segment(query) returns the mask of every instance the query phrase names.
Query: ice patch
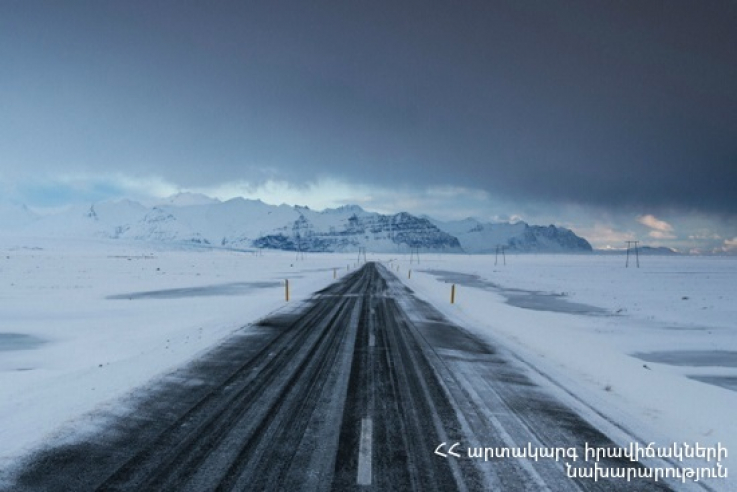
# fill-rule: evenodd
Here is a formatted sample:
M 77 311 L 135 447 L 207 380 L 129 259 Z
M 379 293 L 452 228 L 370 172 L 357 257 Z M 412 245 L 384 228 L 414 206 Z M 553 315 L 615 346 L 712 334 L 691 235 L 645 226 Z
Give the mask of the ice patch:
M 424 270 L 424 272 L 436 276 L 442 281 L 475 288 L 497 292 L 505 297 L 507 304 L 524 309 L 572 314 L 589 315 L 607 315 L 612 314 L 605 309 L 586 304 L 568 301 L 564 293 L 553 293 L 513 288 L 506 288 L 494 283 L 486 281 L 476 275 L 440 270 Z
M 705 366 L 726 367 L 737 367 L 737 351 L 711 350 L 675 350 L 671 351 L 660 351 L 644 353 L 633 353 L 631 355 L 645 361 L 678 366 L 684 366 L 701 367 Z
M 737 376 L 720 376 L 698 375 L 690 375 L 689 378 L 702 382 L 710 384 L 727 389 L 734 391 L 737 391 Z
M 30 335 L 13 333 L 0 333 L 0 351 L 32 350 L 46 343 L 45 340 Z
M 281 286 L 282 282 L 272 281 L 263 281 L 261 282 L 240 282 L 215 285 L 183 288 L 179 288 L 111 295 L 106 297 L 108 299 L 125 299 L 129 300 L 148 299 L 178 299 L 190 297 L 215 296 L 231 296 L 244 294 L 256 289 L 276 287 Z

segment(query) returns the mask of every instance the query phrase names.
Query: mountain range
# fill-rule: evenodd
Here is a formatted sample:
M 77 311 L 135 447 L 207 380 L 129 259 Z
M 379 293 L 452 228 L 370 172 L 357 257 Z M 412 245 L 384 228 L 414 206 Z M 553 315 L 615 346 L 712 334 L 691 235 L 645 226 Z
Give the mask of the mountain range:
M 489 223 L 470 218 L 458 221 L 438 221 L 426 216 L 417 216 L 404 212 L 389 215 L 369 212 L 354 204 L 318 212 L 302 206 L 269 205 L 261 201 L 239 198 L 221 201 L 197 194 L 181 193 L 150 207 L 130 200 L 101 202 L 82 207 L 74 207 L 63 212 L 40 217 L 24 207 L 0 207 L 0 225 L 3 229 L 36 236 L 85 237 L 183 243 L 240 249 L 263 248 L 311 252 L 341 252 L 356 251 L 360 246 L 374 252 L 396 252 L 413 250 L 458 253 L 492 253 L 502 244 L 507 251 L 530 252 L 591 252 L 591 245 L 584 239 L 563 227 L 529 225 L 523 222 L 509 223 Z

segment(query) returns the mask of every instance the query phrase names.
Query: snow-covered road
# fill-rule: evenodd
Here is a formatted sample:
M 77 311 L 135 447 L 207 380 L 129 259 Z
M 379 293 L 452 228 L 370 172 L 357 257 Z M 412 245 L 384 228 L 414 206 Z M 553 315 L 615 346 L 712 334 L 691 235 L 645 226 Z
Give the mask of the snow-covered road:
M 356 254 L 309 254 L 302 258 L 286 252 L 251 252 L 115 241 L 84 241 L 0 236 L 0 489 L 28 453 L 47 447 L 86 440 L 127 414 L 149 394 L 152 384 L 178 383 L 177 370 L 208 353 L 221 342 L 257 331 L 258 320 L 273 314 L 288 314 L 313 294 L 356 269 Z M 733 418 L 737 394 L 728 384 L 737 377 L 737 310 L 737 261 L 733 258 L 675 257 L 645 257 L 641 269 L 624 268 L 623 258 L 597 255 L 512 255 L 497 266 L 493 256 L 423 255 L 421 266 L 409 255 L 368 255 L 386 266 L 418 297 L 426 300 L 456 327 L 439 333 L 471 332 L 471 339 L 502 354 L 530 380 L 623 447 L 638 441 L 664 447 L 676 443 L 737 448 L 737 425 Z M 438 375 L 447 366 L 467 394 L 477 393 L 481 401 L 498 398 L 486 388 L 488 362 L 446 350 L 424 308 L 402 294 L 395 298 L 431 349 L 422 357 L 443 361 L 431 365 Z M 713 490 L 735 491 L 734 477 L 701 480 Z M 376 422 L 359 419 L 357 432 L 363 436 L 379 432 Z M 677 460 L 680 467 L 710 465 L 702 459 Z M 456 304 L 448 304 L 449 282 L 457 283 Z M 284 279 L 290 280 L 292 302 L 284 303 Z M 376 334 L 367 341 L 378 348 L 380 340 Z M 734 459 L 730 457 L 719 463 L 728 469 Z M 391 289 L 402 289 L 389 277 Z M 458 344 L 466 335 L 452 337 Z
M 669 490 L 664 484 L 642 479 L 577 478 L 570 476 L 595 465 L 585 459 L 586 448 L 615 449 L 614 443 L 535 381 L 533 373 L 501 347 L 491 345 L 444 318 L 434 307 L 419 299 L 383 265 L 370 263 L 307 300 L 303 308 L 266 318 L 256 326 L 235 335 L 197 361 L 171 375 L 137 398 L 130 412 L 82 440 L 46 450 L 25 466 L 13 490 L 410 490 Z M 624 458 L 602 458 L 596 465 L 605 470 L 621 470 L 634 476 L 648 472 L 640 463 Z M 491 458 L 489 452 L 517 454 Z

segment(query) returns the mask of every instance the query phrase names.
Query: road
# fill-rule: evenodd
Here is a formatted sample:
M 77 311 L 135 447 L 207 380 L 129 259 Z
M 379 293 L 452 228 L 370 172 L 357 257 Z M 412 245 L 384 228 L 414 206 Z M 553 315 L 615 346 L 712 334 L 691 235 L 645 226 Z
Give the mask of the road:
M 566 476 L 565 459 L 470 459 L 468 451 L 477 447 L 514 448 L 576 448 L 582 457 L 584 446 L 615 446 L 611 441 L 530 378 L 528 370 L 502 349 L 479 340 L 416 297 L 382 264 L 368 263 L 312 297 L 302 309 L 275 315 L 237 334 L 201 358 L 140 393 L 119 416 L 81 442 L 67 443 L 40 453 L 25 467 L 13 491 L 92 490 L 119 491 L 341 490 L 493 491 L 562 490 L 669 490 L 649 481 L 572 479 Z M 625 459 L 601 462 L 600 466 L 639 467 Z M 460 454 L 443 457 L 435 451 Z

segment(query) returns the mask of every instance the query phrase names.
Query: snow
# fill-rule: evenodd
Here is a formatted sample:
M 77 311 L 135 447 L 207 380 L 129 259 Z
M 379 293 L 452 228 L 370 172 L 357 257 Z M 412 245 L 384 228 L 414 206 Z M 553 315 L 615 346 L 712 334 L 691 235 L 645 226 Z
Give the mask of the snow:
M 737 374 L 737 257 L 648 256 L 640 259 L 641 268 L 624 268 L 624 257 L 603 255 L 506 255 L 506 266 L 492 256 L 422 254 L 419 266 L 410 255 L 368 255 L 368 259 L 384 260 L 417 295 L 431 302 L 452 320 L 494 343 L 502 343 L 535 370 L 542 380 L 591 420 L 606 426 L 621 446 L 632 442 L 720 444 L 737 453 L 736 392 L 728 387 Z M 198 356 L 223 338 L 276 310 L 297 308 L 299 302 L 333 281 L 333 268 L 341 275 L 355 266 L 357 254 L 305 254 L 302 261 L 290 252 L 253 253 L 170 244 L 105 240 L 50 239 L 0 236 L 0 470 L 5 470 L 30 451 L 90 424 L 89 415 L 104 408 L 125 408 L 126 396 Z M 716 490 L 733 490 L 734 480 L 708 482 Z M 292 301 L 285 303 L 283 279 L 290 279 Z M 456 303 L 451 305 L 449 280 L 457 284 Z
M 38 216 L 29 210 L 26 206 L 9 203 L 0 200 L 0 228 L 5 230 L 10 229 L 16 229 L 27 226 L 29 224 L 38 219 Z
M 493 254 L 499 246 L 503 246 L 508 250 L 514 250 L 530 252 L 569 253 L 581 252 L 585 253 L 592 251 L 589 243 L 569 230 L 551 225 L 547 227 L 531 226 L 524 222 L 499 222 L 493 223 L 480 221 L 472 218 L 456 221 L 441 221 L 429 218 L 429 220 L 440 229 L 456 237 L 465 252 L 475 254 Z
M 496 249 L 498 245 L 507 245 L 509 239 L 523 234 L 527 225 L 523 222 L 511 223 L 486 223 L 470 218 L 458 221 L 442 221 L 429 219 L 439 228 L 458 238 L 465 251 L 481 253 L 493 253 Z
M 428 300 L 456 322 L 492 342 L 503 343 L 543 375 L 573 396 L 572 403 L 592 420 L 615 423 L 609 429 L 620 446 L 634 441 L 661 446 L 683 443 L 726 447 L 732 454 L 722 465 L 729 468 L 737 448 L 737 421 L 733 418 L 737 402 L 737 291 L 737 259 L 728 257 L 652 256 L 641 258 L 641 268 L 626 268 L 622 256 L 590 255 L 507 255 L 507 266 L 494 256 L 424 255 L 419 265 L 404 258 L 395 263 L 404 282 L 420 296 Z M 573 313 L 538 310 L 565 308 L 567 302 L 603 308 L 606 312 Z M 735 479 L 707 481 L 716 490 L 735 490 Z M 528 303 L 538 309 L 520 308 L 510 304 L 524 296 L 537 301 Z M 452 278 L 457 282 L 455 305 L 449 302 Z M 693 378 L 700 378 L 729 384 L 714 385 Z M 703 460 L 691 460 L 691 465 L 708 466 Z M 586 306 L 573 305 L 584 311 Z
M 159 204 L 164 205 L 182 206 L 205 205 L 215 204 L 221 202 L 218 199 L 209 197 L 203 194 L 187 192 L 180 192 L 165 199 Z
M 306 255 L 298 261 L 294 253 L 268 252 L 261 254 L 212 249 L 198 249 L 137 242 L 14 238 L 0 237 L 0 477 L 16 458 L 53 439 L 56 443 L 66 430 L 87 426 L 87 415 L 125 397 L 127 393 L 179 367 L 230 334 L 278 309 L 294 309 L 300 301 L 333 282 L 333 267 L 341 274 L 358 259 L 356 255 Z M 128 294 L 198 288 L 149 297 Z M 290 303 L 284 300 L 284 279 L 290 279 Z
M 200 194 L 180 193 L 151 206 L 125 199 L 73 206 L 40 217 L 20 206 L 0 202 L 0 227 L 6 233 L 42 237 L 114 239 L 205 244 L 243 249 L 263 245 L 264 241 L 272 245 L 299 244 L 309 251 L 349 251 L 360 245 L 373 251 L 392 252 L 402 243 L 408 248 L 412 245 L 443 251 L 458 251 L 460 243 L 467 253 L 492 252 L 498 243 L 522 251 L 589 251 L 590 245 L 564 228 L 529 226 L 525 223 L 507 224 L 483 224 L 472 219 L 458 222 L 441 223 L 402 212 L 389 216 L 367 211 L 353 204 L 318 212 L 302 206 L 269 205 L 259 200 L 236 198 L 223 202 Z

